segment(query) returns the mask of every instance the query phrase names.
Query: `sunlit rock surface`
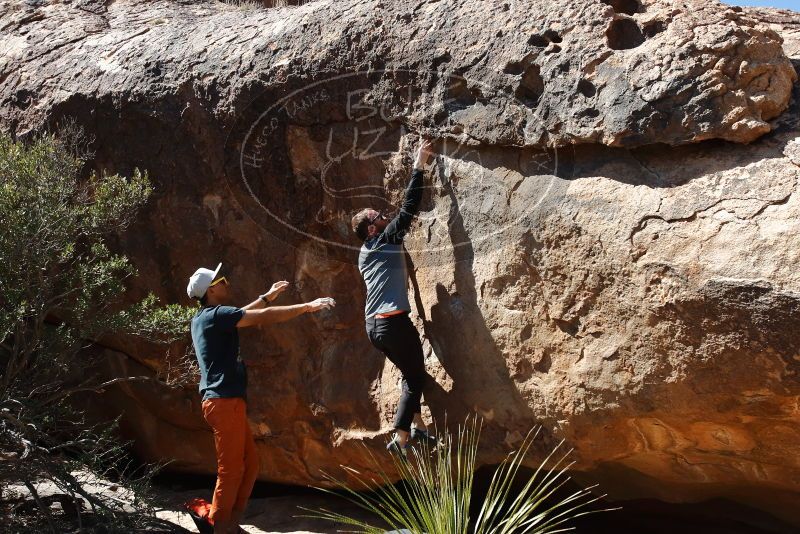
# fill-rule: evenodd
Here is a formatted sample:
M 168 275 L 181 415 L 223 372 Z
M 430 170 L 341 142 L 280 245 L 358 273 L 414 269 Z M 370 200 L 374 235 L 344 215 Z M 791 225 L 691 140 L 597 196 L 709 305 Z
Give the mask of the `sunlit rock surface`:
M 167 301 L 185 301 L 185 281 L 197 266 L 224 261 L 238 303 L 247 303 L 276 280 L 288 279 L 293 287 L 279 302 L 296 302 L 330 294 L 339 302 L 335 311 L 243 334 L 242 348 L 250 370 L 249 410 L 261 453 L 262 479 L 290 483 L 320 483 L 320 470 L 364 466 L 362 442 L 380 453 L 398 395 L 396 371 L 368 344 L 363 327 L 363 291 L 347 221 L 355 208 L 396 206 L 409 171 L 411 146 L 420 133 L 441 139 L 439 156 L 429 172 L 423 211 L 407 242 L 415 320 L 423 334 L 429 370 L 435 381 L 426 394 L 426 415 L 452 427 L 473 411 L 485 417 L 483 462 L 496 462 L 536 423 L 545 426 L 541 451 L 564 438 L 574 447 L 579 475 L 617 497 L 649 496 L 679 502 L 723 495 L 789 518 L 800 503 L 800 380 L 800 277 L 798 265 L 800 129 L 796 67 L 800 62 L 800 15 L 789 11 L 730 8 L 714 1 L 579 0 L 483 2 L 315 1 L 302 6 L 267 10 L 207 2 L 0 2 L 0 126 L 20 137 L 75 119 L 93 140 L 93 166 L 115 172 L 148 169 L 157 191 L 137 225 L 119 239 L 118 247 L 131 256 L 142 274 L 131 286 L 132 299 L 153 290 Z M 212 438 L 201 416 L 195 384 L 171 388 L 155 380 L 109 390 L 102 404 L 112 413 L 124 410 L 123 428 L 146 459 L 174 458 L 177 470 L 209 473 L 215 470 Z M 165 374 L 176 365 L 181 346 L 169 354 L 145 341 L 113 341 L 105 373 Z

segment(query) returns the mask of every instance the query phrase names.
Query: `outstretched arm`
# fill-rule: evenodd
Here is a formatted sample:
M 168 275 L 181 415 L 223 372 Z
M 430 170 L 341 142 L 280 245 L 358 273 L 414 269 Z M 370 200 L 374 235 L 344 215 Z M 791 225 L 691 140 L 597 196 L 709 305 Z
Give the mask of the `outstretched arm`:
M 242 307 L 243 310 L 251 310 L 260 309 L 266 307 L 268 302 L 271 302 L 290 285 L 288 281 L 280 281 L 274 283 L 271 287 L 271 289 L 254 301 Z
M 300 315 L 307 313 L 311 313 L 330 308 L 335 306 L 335 299 L 329 298 L 320 298 L 308 303 L 286 306 L 278 306 L 260 309 L 249 309 L 245 310 L 243 315 L 236 325 L 237 328 L 241 328 L 260 325 L 273 324 L 287 321 Z
M 433 141 L 427 140 L 422 142 L 417 153 L 411 177 L 406 189 L 402 206 L 397 216 L 387 224 L 382 236 L 388 243 L 399 244 L 403 240 L 411 224 L 413 217 L 418 213 L 423 193 L 423 169 L 433 152 Z

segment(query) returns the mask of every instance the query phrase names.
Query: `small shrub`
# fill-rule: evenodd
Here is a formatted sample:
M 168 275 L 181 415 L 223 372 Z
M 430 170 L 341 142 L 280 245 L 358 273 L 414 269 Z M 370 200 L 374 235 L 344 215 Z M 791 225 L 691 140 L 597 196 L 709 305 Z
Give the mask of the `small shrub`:
M 112 424 L 91 424 L 70 400 L 76 394 L 98 391 L 127 380 L 143 380 L 147 377 L 119 377 L 104 381 L 92 374 L 92 355 L 84 349 L 107 334 L 118 332 L 139 335 L 164 343 L 186 335 L 192 309 L 179 306 L 160 306 L 153 295 L 129 307 L 123 306 L 124 282 L 137 272 L 125 256 L 111 252 L 107 238 L 128 228 L 153 191 L 146 174 L 135 170 L 131 177 L 95 173 L 81 176 L 89 154 L 80 130 L 69 126 L 57 136 L 48 134 L 24 144 L 0 133 L 0 491 L 13 485 L 26 488 L 41 513 L 23 518 L 13 510 L 24 511 L 25 502 L 12 506 L 3 526 L 15 531 L 59 528 L 46 501 L 37 494 L 36 485 L 41 481 L 55 486 L 75 506 L 61 506 L 84 532 L 91 519 L 93 528 L 127 532 L 153 519 L 143 498 L 152 469 L 134 474 Z M 128 503 L 89 491 L 86 481 L 110 476 L 117 478 L 119 484 L 136 490 Z
M 578 517 L 606 510 L 590 509 L 589 505 L 602 498 L 593 496 L 589 489 L 580 489 L 565 496 L 560 492 L 570 478 L 567 473 L 572 464 L 567 461 L 570 451 L 562 451 L 563 441 L 545 458 L 521 489 L 516 485 L 522 464 L 541 429 L 531 430 L 518 450 L 508 455 L 495 472 L 486 495 L 475 518 L 470 516 L 470 511 L 480 431 L 480 423 L 473 419 L 460 427 L 455 438 L 449 433 L 445 433 L 442 443 L 436 450 L 415 446 L 408 461 L 393 456 L 395 468 L 402 478 L 401 484 L 394 484 L 377 459 L 368 451 L 371 469 L 378 474 L 377 479 L 367 478 L 355 469 L 342 466 L 358 487 L 354 489 L 344 480 L 324 474 L 335 490 L 319 488 L 323 491 L 344 497 L 381 520 L 386 525 L 378 526 L 326 509 L 308 511 L 311 516 L 354 527 L 353 533 L 384 534 L 386 528 L 420 534 L 544 534 L 569 530 L 568 523 Z

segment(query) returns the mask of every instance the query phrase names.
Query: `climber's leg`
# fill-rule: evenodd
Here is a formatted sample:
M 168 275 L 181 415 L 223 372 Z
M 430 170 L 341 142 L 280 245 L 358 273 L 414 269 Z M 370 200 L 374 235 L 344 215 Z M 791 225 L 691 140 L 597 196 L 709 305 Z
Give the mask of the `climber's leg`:
M 402 373 L 402 392 L 393 426 L 397 432 L 397 439 L 401 446 L 406 444 L 411 430 L 411 424 L 415 417 L 421 410 L 420 401 L 427 379 L 421 342 L 417 331 L 407 314 L 405 313 L 386 318 L 368 319 L 367 324 L 369 338 L 373 345 L 384 353 L 387 357 Z

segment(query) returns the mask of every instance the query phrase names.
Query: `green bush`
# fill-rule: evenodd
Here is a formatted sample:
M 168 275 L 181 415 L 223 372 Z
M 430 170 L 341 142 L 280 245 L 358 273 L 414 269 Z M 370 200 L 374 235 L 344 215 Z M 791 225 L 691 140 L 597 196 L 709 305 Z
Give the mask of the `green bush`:
M 87 347 L 109 333 L 129 333 L 167 342 L 185 334 L 192 309 L 175 306 L 161 307 L 152 295 L 132 305 L 123 307 L 124 282 L 137 274 L 127 257 L 111 252 L 107 239 L 127 229 L 153 190 L 146 174 L 136 170 L 131 177 L 93 173 L 81 175 L 89 156 L 80 131 L 70 126 L 57 135 L 46 135 L 25 143 L 0 134 L 0 459 L 0 489 L 14 483 L 26 485 L 40 505 L 35 489 L 36 481 L 49 480 L 72 497 L 80 495 L 92 509 L 94 521 L 123 522 L 128 528 L 147 515 L 131 514 L 131 507 L 88 493 L 75 472 L 118 473 L 125 454 L 110 425 L 90 425 L 69 399 L 76 393 L 96 391 L 120 381 L 143 377 L 119 377 L 106 383 L 89 373 L 93 363 Z M 51 529 L 56 527 L 45 505 L 39 518 Z M 78 520 L 81 524 L 81 506 L 77 506 Z

